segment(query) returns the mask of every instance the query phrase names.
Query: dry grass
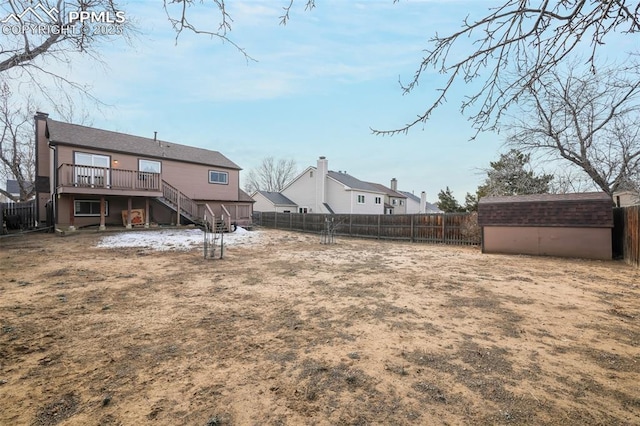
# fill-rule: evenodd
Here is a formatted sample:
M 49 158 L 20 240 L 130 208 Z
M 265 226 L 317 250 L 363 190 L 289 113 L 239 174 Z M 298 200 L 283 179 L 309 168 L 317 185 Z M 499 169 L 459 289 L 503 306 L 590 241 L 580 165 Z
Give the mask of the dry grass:
M 0 424 L 71 425 L 185 424 L 218 425 L 521 424 L 640 424 L 640 272 L 622 263 L 518 256 L 482 255 L 477 249 L 376 241 L 339 239 L 336 245 L 320 245 L 318 236 L 264 229 L 261 245 L 228 248 L 225 260 L 203 260 L 199 252 L 153 252 L 147 249 L 95 249 L 99 234 L 83 234 L 62 238 L 44 234 L 0 239 L 0 407 Z

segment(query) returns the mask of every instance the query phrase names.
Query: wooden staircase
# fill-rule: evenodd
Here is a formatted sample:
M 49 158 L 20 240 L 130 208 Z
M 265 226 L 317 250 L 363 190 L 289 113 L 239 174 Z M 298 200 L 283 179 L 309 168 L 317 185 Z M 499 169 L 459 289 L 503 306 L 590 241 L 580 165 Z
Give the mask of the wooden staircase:
M 225 215 L 221 216 L 215 217 L 208 206 L 206 205 L 204 216 L 199 215 L 200 207 L 195 201 L 191 199 L 163 179 L 162 186 L 163 197 L 156 198 L 159 202 L 168 207 L 177 213 L 177 223 L 180 223 L 180 218 L 183 217 L 192 223 L 200 227 L 205 227 L 214 232 L 227 232 L 231 231 L 231 218 L 229 213 L 223 204 L 222 209 Z

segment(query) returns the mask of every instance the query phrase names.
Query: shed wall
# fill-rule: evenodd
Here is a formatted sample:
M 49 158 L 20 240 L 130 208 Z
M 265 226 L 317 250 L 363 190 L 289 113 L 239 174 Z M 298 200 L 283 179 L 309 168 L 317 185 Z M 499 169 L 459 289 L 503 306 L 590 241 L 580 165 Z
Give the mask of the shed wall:
M 586 258 L 608 260 L 612 259 L 612 237 L 611 228 L 561 227 L 517 227 L 495 226 L 483 226 L 483 253 L 523 254 Z

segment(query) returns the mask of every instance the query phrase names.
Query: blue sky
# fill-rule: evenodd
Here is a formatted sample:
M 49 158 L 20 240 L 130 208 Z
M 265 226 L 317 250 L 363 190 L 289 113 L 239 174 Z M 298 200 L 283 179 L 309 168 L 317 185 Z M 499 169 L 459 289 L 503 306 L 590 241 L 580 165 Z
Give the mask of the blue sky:
M 474 142 L 468 139 L 475 134 L 469 122 L 458 112 L 462 97 L 473 92 L 474 86 L 458 85 L 427 125 L 415 127 L 409 134 L 390 137 L 374 136 L 369 128 L 394 129 L 410 121 L 433 101 L 444 78 L 435 71 L 425 74 L 417 91 L 404 97 L 397 81 L 411 79 L 429 39 L 436 32 L 447 33 L 458 29 L 463 18 L 483 15 L 493 2 L 480 0 L 403 0 L 395 5 L 391 0 L 317 0 L 315 10 L 304 11 L 304 0 L 296 0 L 287 26 L 278 25 L 285 0 L 229 0 L 227 9 L 235 21 L 229 36 L 258 62 L 248 61 L 231 45 L 206 36 L 184 33 L 177 42 L 159 2 L 130 2 L 125 8 L 128 20 L 135 22 L 140 33 L 130 46 L 120 41 L 104 45 L 98 52 L 108 67 L 99 67 L 88 57 L 73 57 L 72 79 L 92 86 L 95 95 L 107 105 L 99 111 L 88 105 L 91 126 L 151 137 L 156 130 L 161 139 L 220 151 L 248 172 L 267 156 L 295 159 L 300 172 L 322 156 L 328 157 L 330 170 L 345 170 L 360 179 L 389 185 L 392 177 L 398 179 L 399 189 L 417 193 L 427 191 L 429 201 L 436 201 L 438 191 L 448 185 L 461 203 L 466 192 L 474 192 L 483 177 L 479 170 L 498 157 L 504 137 L 494 134 L 481 134 Z M 214 19 L 200 8 L 194 19 L 201 25 L 215 25 Z

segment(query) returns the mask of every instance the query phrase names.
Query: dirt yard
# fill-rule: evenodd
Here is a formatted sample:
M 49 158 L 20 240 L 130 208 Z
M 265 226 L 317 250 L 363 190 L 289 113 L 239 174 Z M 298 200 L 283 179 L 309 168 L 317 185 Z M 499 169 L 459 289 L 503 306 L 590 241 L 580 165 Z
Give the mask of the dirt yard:
M 96 248 L 102 234 L 87 233 L 64 237 L 40 234 L 0 239 L 0 425 L 228 425 L 583 424 L 616 425 L 640 424 L 640 271 L 623 263 L 481 254 L 477 248 L 341 239 L 334 245 L 321 245 L 316 235 L 261 229 L 253 244 L 228 246 L 224 260 L 204 260 L 200 251 L 155 251 L 150 248 Z

